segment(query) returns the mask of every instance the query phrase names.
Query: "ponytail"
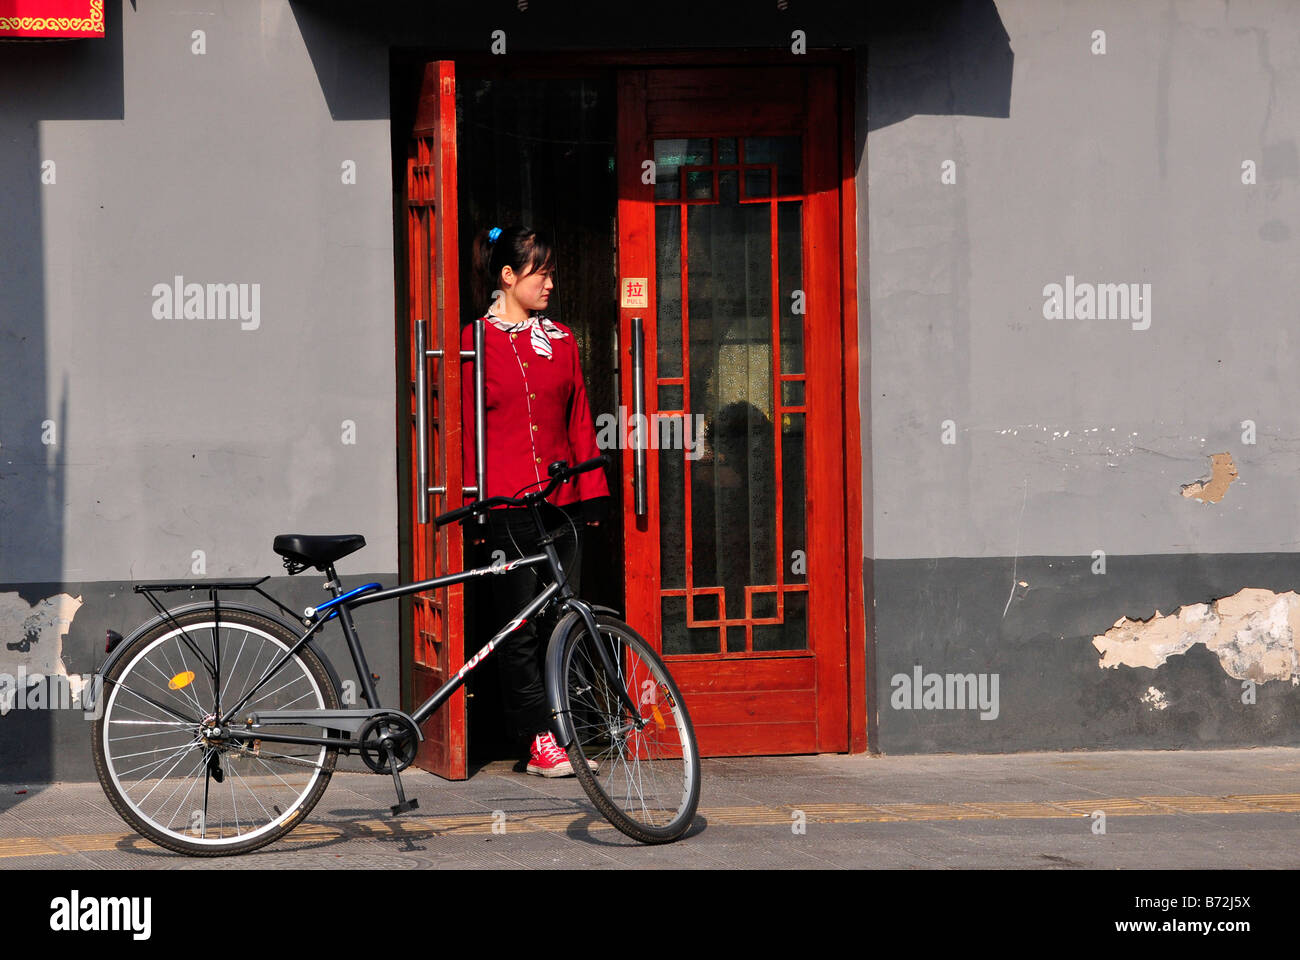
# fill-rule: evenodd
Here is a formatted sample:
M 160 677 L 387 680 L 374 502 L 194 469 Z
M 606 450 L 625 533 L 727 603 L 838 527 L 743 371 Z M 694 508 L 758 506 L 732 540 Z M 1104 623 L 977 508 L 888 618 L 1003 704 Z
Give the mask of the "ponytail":
M 508 265 L 516 275 L 521 276 L 555 265 L 555 254 L 551 242 L 545 234 L 524 226 L 511 226 L 504 228 L 483 228 L 476 234 L 472 243 L 471 291 L 477 316 L 483 314 L 492 303 L 493 292 L 499 288 L 502 270 Z M 492 240 L 491 233 L 497 231 L 496 239 Z

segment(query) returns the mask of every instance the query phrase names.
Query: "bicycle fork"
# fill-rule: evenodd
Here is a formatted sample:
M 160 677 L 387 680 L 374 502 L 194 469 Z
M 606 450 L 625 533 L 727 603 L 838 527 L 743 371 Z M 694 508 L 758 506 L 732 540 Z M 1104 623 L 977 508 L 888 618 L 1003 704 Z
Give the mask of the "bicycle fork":
M 558 743 L 566 749 L 576 738 L 571 717 L 563 710 L 565 675 L 564 655 L 565 639 L 571 631 L 578 628 L 577 621 L 581 621 L 592 638 L 601 667 L 625 710 L 632 719 L 632 724 L 638 731 L 646 725 L 638 706 L 620 681 L 622 673 L 612 659 L 605 643 L 601 638 L 595 618 L 595 612 L 600 611 L 616 616 L 618 612 L 608 607 L 594 606 L 576 598 L 571 598 L 565 603 L 569 613 L 556 628 L 547 652 L 545 679 L 551 711 L 551 727 Z

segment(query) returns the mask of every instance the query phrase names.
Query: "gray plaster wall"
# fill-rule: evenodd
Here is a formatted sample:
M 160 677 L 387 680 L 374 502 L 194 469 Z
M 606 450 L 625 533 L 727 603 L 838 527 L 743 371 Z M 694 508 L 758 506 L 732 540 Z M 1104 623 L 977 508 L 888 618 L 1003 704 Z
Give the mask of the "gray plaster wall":
M 150 579 L 197 579 L 284 573 L 270 545 L 277 532 L 363 533 L 368 546 L 338 564 L 345 583 L 395 579 L 399 564 L 395 438 L 394 257 L 387 45 L 317 23 L 310 53 L 289 3 L 133 3 L 109 0 L 105 40 L 0 45 L 0 523 L 0 674 L 58 670 L 87 675 L 103 661 L 104 630 L 126 632 L 153 613 L 129 587 Z M 79 710 L 22 711 L 0 693 L 0 780 L 90 779 L 89 727 Z M 367 608 L 359 625 L 385 703 L 397 702 L 398 620 L 395 605 Z M 179 277 L 205 286 L 202 317 L 164 316 L 154 289 Z M 208 314 L 207 284 L 243 284 L 254 317 Z M 272 592 L 300 607 L 323 597 L 320 574 L 272 580 Z M 361 119 L 334 117 L 312 56 L 333 61 L 328 80 L 345 88 Z M 355 676 L 340 634 L 324 643 L 343 679 Z
M 270 537 L 291 530 L 364 532 L 366 568 L 396 571 L 394 295 L 390 152 L 386 120 L 339 122 L 332 119 L 297 24 L 286 5 L 234 3 L 195 12 L 156 3 L 114 8 L 105 45 L 122 45 L 118 63 L 103 59 L 70 83 L 59 72 L 69 53 L 44 44 L 2 51 L 0 88 L 23 95 L 0 98 L 0 171 L 7 196 L 0 241 L 0 331 L 4 374 L 0 379 L 0 583 L 188 577 L 199 549 L 209 576 L 244 575 L 275 563 Z M 178 277 L 197 284 L 243 284 L 259 286 L 260 315 L 253 319 L 157 319 L 153 289 Z M 387 114 L 386 50 L 352 46 L 352 64 L 380 116 Z M 122 91 L 116 116 L 67 117 L 50 102 L 115 85 Z M 196 29 L 205 33 L 206 54 L 192 53 Z M 343 183 L 343 163 L 355 163 L 356 184 Z M 46 163 L 54 164 L 55 183 L 39 181 Z
M 948 557 L 1290 551 L 1300 542 L 1296 477 L 1300 463 L 1300 386 L 1293 375 L 1300 346 L 1292 331 L 1300 285 L 1292 233 L 1300 224 L 1300 8 L 1285 0 L 1068 3 L 1045 0 L 1000 0 L 995 9 L 1006 39 L 989 30 L 936 44 L 933 35 L 890 30 L 873 36 L 868 59 L 867 172 L 859 171 L 858 188 L 870 197 L 869 218 L 859 242 L 862 289 L 870 293 L 861 328 L 870 348 L 871 546 L 875 558 Z M 1077 282 L 1150 284 L 1150 326 L 1140 331 L 1125 319 L 1044 319 L 1044 286 Z M 992 85 L 981 71 L 1008 45 L 1013 56 L 1006 116 L 898 110 L 897 103 L 929 93 L 935 105 Z M 1180 496 L 1180 485 L 1210 476 L 1209 454 L 1230 451 L 1241 475 L 1220 503 L 1209 505 Z M 1093 54 L 1093 31 L 1105 31 L 1106 53 Z M 1242 184 L 1244 161 L 1255 163 L 1257 183 Z M 1242 443 L 1244 420 L 1255 422 L 1256 443 Z M 953 420 L 955 444 L 940 442 L 945 420 Z M 940 182 L 947 161 L 955 164 L 955 184 Z
M 1298 742 L 1300 633 L 1287 615 L 1296 583 L 1300 388 L 1291 372 L 1300 356 L 1292 331 L 1300 281 L 1292 231 L 1300 225 L 1300 6 L 1275 0 L 1080 3 L 998 0 L 994 11 L 966 2 L 904 18 L 871 36 L 866 81 L 867 162 L 858 168 L 859 210 L 860 338 L 870 355 L 863 371 L 865 545 L 869 628 L 869 709 L 873 748 L 887 752 L 1233 745 Z M 1045 317 L 1048 284 L 1066 285 L 1069 275 L 1079 284 L 1141 284 L 1149 315 L 1069 319 Z M 914 677 L 1000 682 L 1000 704 L 984 714 L 941 697 L 923 704 Z M 1216 503 L 1183 496 L 1183 485 L 1211 477 L 1211 454 L 1230 454 L 1239 474 Z M 1157 617 L 1150 631 L 1130 623 L 1131 649 L 1104 662 L 1094 641 L 1121 620 Z M 1197 633 L 1205 609 L 1223 629 Z M 1244 590 L 1230 615 L 1217 603 Z

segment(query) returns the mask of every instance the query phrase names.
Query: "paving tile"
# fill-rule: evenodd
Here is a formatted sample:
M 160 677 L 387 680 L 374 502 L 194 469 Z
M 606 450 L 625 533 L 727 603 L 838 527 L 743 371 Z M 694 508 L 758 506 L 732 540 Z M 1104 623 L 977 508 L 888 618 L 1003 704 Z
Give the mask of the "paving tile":
M 394 799 L 391 778 L 340 772 L 305 823 L 287 837 L 253 854 L 224 858 L 191 858 L 165 851 L 134 835 L 112 810 L 97 783 L 28 785 L 28 794 L 0 793 L 0 870 L 64 868 L 164 870 L 309 867 L 315 869 L 747 869 L 962 869 L 974 867 L 1052 869 L 1300 867 L 1294 838 L 1300 825 L 1300 749 L 1264 748 L 1253 750 L 868 757 L 723 758 L 705 760 L 700 815 L 688 836 L 673 845 L 644 846 L 617 832 L 598 815 L 576 780 L 526 777 L 508 761 L 485 765 L 468 781 L 450 782 L 413 768 L 402 775 L 409 795 L 422 801 L 418 810 L 394 819 L 387 811 Z M 1107 813 L 1107 833 L 1094 836 L 1090 814 L 1098 808 Z M 493 833 L 496 810 L 505 811 L 506 834 Z M 803 833 L 792 830 L 795 809 L 804 811 Z

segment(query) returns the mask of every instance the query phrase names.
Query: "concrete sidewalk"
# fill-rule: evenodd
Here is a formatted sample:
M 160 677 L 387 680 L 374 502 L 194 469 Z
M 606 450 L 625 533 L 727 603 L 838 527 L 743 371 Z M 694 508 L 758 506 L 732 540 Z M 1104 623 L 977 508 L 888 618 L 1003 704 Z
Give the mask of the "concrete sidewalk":
M 694 828 L 685 838 L 669 846 L 643 847 L 608 826 L 573 779 L 547 781 L 513 772 L 509 763 L 491 763 L 463 782 L 448 782 L 413 768 L 404 775 L 408 796 L 419 798 L 420 809 L 396 819 L 386 815 L 393 798 L 391 778 L 351 773 L 337 774 L 307 821 L 282 840 L 252 854 L 210 860 L 184 858 L 141 839 L 116 816 L 98 784 L 0 785 L 0 869 L 332 868 L 836 868 L 1296 868 L 1300 857 L 1300 748 L 1260 748 L 1239 750 L 876 757 L 835 755 L 704 760 L 702 799 Z

